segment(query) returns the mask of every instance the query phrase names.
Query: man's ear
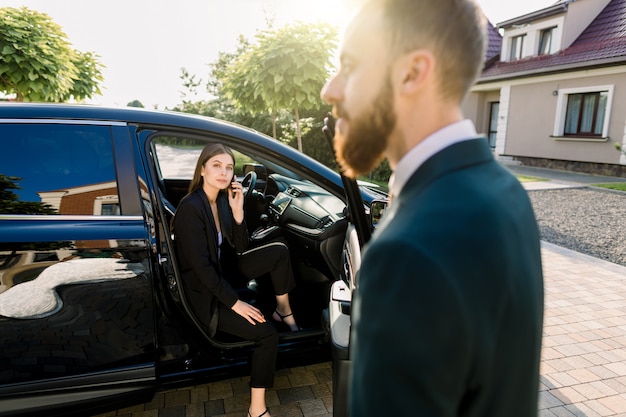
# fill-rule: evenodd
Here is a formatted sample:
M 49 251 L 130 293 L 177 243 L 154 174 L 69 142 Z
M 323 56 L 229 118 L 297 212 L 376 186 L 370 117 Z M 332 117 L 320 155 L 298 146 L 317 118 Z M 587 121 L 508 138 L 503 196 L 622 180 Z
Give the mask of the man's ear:
M 399 60 L 400 90 L 403 94 L 412 94 L 421 90 L 427 81 L 432 79 L 434 71 L 435 59 L 433 55 L 430 51 L 421 49 L 412 51 L 406 54 Z

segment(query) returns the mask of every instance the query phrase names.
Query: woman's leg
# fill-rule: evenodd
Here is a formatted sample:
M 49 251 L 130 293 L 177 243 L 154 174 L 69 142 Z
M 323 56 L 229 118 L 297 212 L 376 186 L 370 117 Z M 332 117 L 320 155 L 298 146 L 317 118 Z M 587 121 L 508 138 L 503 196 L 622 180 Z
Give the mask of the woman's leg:
M 299 330 L 298 326 L 293 315 L 289 301 L 289 297 L 288 294 L 282 294 L 280 295 L 276 295 L 276 299 L 277 305 L 275 312 L 273 314 L 273 319 L 277 321 L 282 321 L 289 327 L 291 331 Z
M 249 416 L 256 417 L 260 416 L 267 417 L 271 417 L 268 411 L 265 400 L 265 388 L 251 388 L 251 401 L 248 413 L 249 413 Z
M 251 374 L 250 378 L 251 396 L 250 413 L 255 417 L 266 411 L 265 398 L 265 389 L 273 386 L 278 342 L 278 333 L 274 326 L 268 322 L 252 325 L 245 319 L 230 309 L 222 305 L 219 312 L 218 330 L 240 337 L 244 339 L 256 342 L 257 346 L 252 354 L 251 363 Z
M 277 307 L 272 317 L 277 321 L 281 321 L 288 325 L 291 330 L 299 330 L 290 305 L 288 292 L 292 290 L 295 286 L 295 279 L 293 273 L 290 256 L 288 248 L 284 243 L 276 242 L 263 245 L 243 253 L 239 258 L 239 268 L 241 273 L 248 278 L 255 278 L 269 272 L 275 292 Z

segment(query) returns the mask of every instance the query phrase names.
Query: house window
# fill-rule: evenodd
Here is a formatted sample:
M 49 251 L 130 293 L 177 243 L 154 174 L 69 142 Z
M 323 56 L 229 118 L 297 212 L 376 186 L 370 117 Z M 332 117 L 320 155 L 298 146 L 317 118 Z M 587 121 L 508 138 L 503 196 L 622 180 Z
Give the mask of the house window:
M 120 215 L 121 213 L 119 204 L 102 204 L 101 209 L 101 215 Z
M 538 55 L 545 55 L 550 54 L 552 49 L 553 35 L 556 28 L 552 27 L 547 29 L 541 30 L 540 34 Z
M 499 107 L 499 102 L 490 102 L 490 116 L 488 137 L 489 147 L 495 148 L 496 144 L 497 134 L 498 121 Z
M 121 214 L 121 209 L 118 196 L 116 195 L 101 195 L 96 197 L 93 203 L 93 214 L 106 216 L 119 215 Z
M 522 57 L 526 35 L 522 35 L 516 36 L 511 39 L 510 60 L 514 60 L 521 59 Z
M 604 140 L 608 137 L 611 110 L 614 91 L 614 85 L 565 89 L 558 90 L 557 115 L 553 136 L 565 138 L 584 138 Z
M 581 93 L 568 95 L 566 117 L 564 135 L 585 136 L 602 136 L 608 93 L 604 90 L 603 92 Z

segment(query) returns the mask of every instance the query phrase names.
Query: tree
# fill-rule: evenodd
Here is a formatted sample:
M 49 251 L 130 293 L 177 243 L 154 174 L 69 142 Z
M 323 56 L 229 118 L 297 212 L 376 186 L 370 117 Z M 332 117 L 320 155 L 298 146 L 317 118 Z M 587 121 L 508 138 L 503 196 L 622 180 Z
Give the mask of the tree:
M 140 102 L 142 101 L 137 100 L 133 100 L 133 101 L 127 103 L 127 107 L 144 108 L 144 105 Z
M 17 101 L 35 101 L 58 102 L 66 101 L 72 98 L 79 101 L 101 93 L 99 84 L 103 79 L 101 71 L 103 67 L 98 60 L 98 56 L 90 52 L 81 52 L 73 49 L 65 33 L 48 15 L 23 7 L 19 9 L 8 7 L 0 8 L 0 83 L 0 92 L 7 94 L 15 94 Z
M 198 88 L 202 83 L 202 79 L 196 79 L 195 75 L 188 72 L 186 68 L 182 67 L 181 69 L 181 75 L 179 76 L 185 90 L 179 91 L 182 103 L 168 110 L 216 117 L 218 105 L 214 101 L 200 100 L 193 100 L 197 95 Z
M 212 66 L 212 73 L 213 77 L 209 84 L 209 89 L 214 89 L 219 96 L 227 100 L 225 104 L 229 105 L 244 113 L 254 114 L 259 113 L 267 113 L 271 114 L 272 122 L 272 136 L 276 139 L 276 109 L 270 109 L 263 96 L 258 93 L 258 89 L 250 75 L 251 69 L 255 68 L 248 61 L 248 54 L 246 50 L 252 47 L 245 37 L 240 36 L 239 40 L 239 44 L 235 53 L 225 53 L 221 52 L 217 61 Z
M 0 214 L 56 214 L 57 212 L 53 207 L 46 203 L 36 202 L 20 201 L 17 194 L 16 194 L 11 190 L 18 190 L 22 188 L 17 184 L 22 178 L 0 174 Z
M 324 106 L 320 96 L 320 91 L 329 76 L 332 67 L 331 56 L 336 47 L 336 29 L 329 25 L 321 23 L 311 24 L 298 22 L 278 29 L 271 29 L 257 33 L 256 37 L 257 43 L 241 54 L 228 65 L 222 78 L 222 90 L 237 106 L 252 112 L 269 111 L 273 119 L 273 133 L 276 138 L 275 113 L 280 110 L 293 111 L 296 123 L 296 131 L 299 151 L 303 151 L 300 121 L 300 109 L 311 110 Z
M 196 78 L 195 74 L 190 74 L 185 68 L 181 68 L 181 73 L 179 77 L 182 82 L 183 89 L 180 93 L 182 103 L 176 106 L 170 110 L 214 117 L 246 126 L 269 135 L 272 129 L 272 123 L 264 105 L 256 111 L 250 111 L 234 104 L 233 100 L 227 97 L 223 84 L 230 65 L 249 48 L 249 42 L 244 36 L 240 34 L 235 52 L 228 52 L 220 51 L 217 60 L 209 65 L 210 71 L 206 85 L 206 89 L 214 98 L 207 100 L 193 100 L 197 95 L 198 88 L 202 85 L 202 79 Z M 277 116 L 281 121 L 287 117 L 280 111 Z

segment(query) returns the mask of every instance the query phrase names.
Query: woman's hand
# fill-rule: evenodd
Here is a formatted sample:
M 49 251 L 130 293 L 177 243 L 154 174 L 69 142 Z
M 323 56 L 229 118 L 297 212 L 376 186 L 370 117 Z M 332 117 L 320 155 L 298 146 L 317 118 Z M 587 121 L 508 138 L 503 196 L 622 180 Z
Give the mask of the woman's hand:
M 229 204 L 231 208 L 233 215 L 234 219 L 237 224 L 241 224 L 244 219 L 244 213 L 243 206 L 244 202 L 243 189 L 242 184 L 234 180 L 233 180 L 228 190 L 228 194 Z
M 230 308 L 235 312 L 247 320 L 253 325 L 266 322 L 265 318 L 259 309 L 241 300 L 237 300 L 235 304 Z

